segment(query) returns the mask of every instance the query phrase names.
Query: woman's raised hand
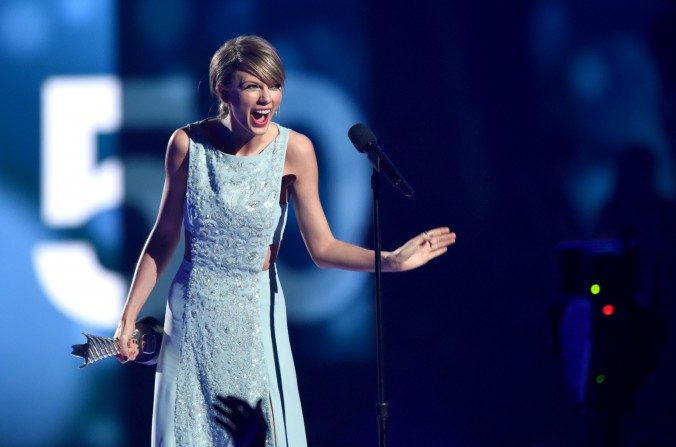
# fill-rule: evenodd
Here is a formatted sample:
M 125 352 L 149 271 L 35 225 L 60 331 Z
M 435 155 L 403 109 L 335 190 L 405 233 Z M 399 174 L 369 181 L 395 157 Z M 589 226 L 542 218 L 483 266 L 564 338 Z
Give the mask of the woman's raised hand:
M 414 269 L 445 253 L 450 245 L 454 244 L 456 240 L 456 234 L 447 227 L 439 227 L 424 232 L 419 235 L 414 237 L 394 251 L 389 253 L 383 257 L 383 271 L 405 271 Z

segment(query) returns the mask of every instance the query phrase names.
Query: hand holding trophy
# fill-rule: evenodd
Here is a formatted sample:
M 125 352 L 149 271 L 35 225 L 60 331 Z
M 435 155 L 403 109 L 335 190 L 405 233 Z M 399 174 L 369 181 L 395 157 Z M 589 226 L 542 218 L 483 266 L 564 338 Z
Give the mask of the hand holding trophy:
M 132 335 L 132 342 L 136 345 L 139 352 L 134 361 L 141 364 L 150 365 L 156 364 L 162 340 L 163 332 L 162 324 L 156 319 L 152 317 L 146 317 L 136 322 L 135 329 Z M 87 339 L 86 343 L 72 345 L 72 355 L 81 357 L 85 360 L 80 369 L 99 360 L 119 354 L 119 348 L 116 340 L 111 337 L 104 337 L 83 333 Z

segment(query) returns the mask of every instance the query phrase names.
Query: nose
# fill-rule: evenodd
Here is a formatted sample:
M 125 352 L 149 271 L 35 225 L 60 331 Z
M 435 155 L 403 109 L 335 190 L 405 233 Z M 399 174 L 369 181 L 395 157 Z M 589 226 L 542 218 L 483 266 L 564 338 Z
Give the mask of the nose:
M 271 102 L 271 94 L 269 89 L 266 85 L 261 88 L 261 91 L 258 102 L 262 105 L 265 105 Z

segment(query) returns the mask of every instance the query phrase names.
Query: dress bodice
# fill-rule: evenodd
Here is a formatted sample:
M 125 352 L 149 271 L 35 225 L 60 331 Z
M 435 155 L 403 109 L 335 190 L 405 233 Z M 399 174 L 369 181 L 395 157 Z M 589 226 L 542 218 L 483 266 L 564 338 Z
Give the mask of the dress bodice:
M 286 219 L 287 203 L 280 203 L 280 193 L 289 129 L 275 124 L 279 132 L 276 138 L 257 155 L 249 156 L 236 156 L 225 153 L 213 147 L 206 139 L 199 123 L 188 126 L 190 140 L 189 155 L 189 170 L 184 219 L 184 225 L 191 235 L 191 259 L 195 267 L 208 267 L 212 270 L 245 270 L 255 272 L 260 271 L 269 245 L 281 239 Z

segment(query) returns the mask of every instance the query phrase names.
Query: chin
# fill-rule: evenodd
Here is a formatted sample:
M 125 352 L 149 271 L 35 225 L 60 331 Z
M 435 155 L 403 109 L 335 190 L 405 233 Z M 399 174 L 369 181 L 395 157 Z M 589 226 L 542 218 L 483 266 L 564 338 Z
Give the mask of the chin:
M 270 127 L 271 121 L 269 121 L 264 125 L 260 125 L 250 124 L 249 126 L 249 130 L 250 128 L 251 132 L 257 135 L 262 135 L 266 133 Z

